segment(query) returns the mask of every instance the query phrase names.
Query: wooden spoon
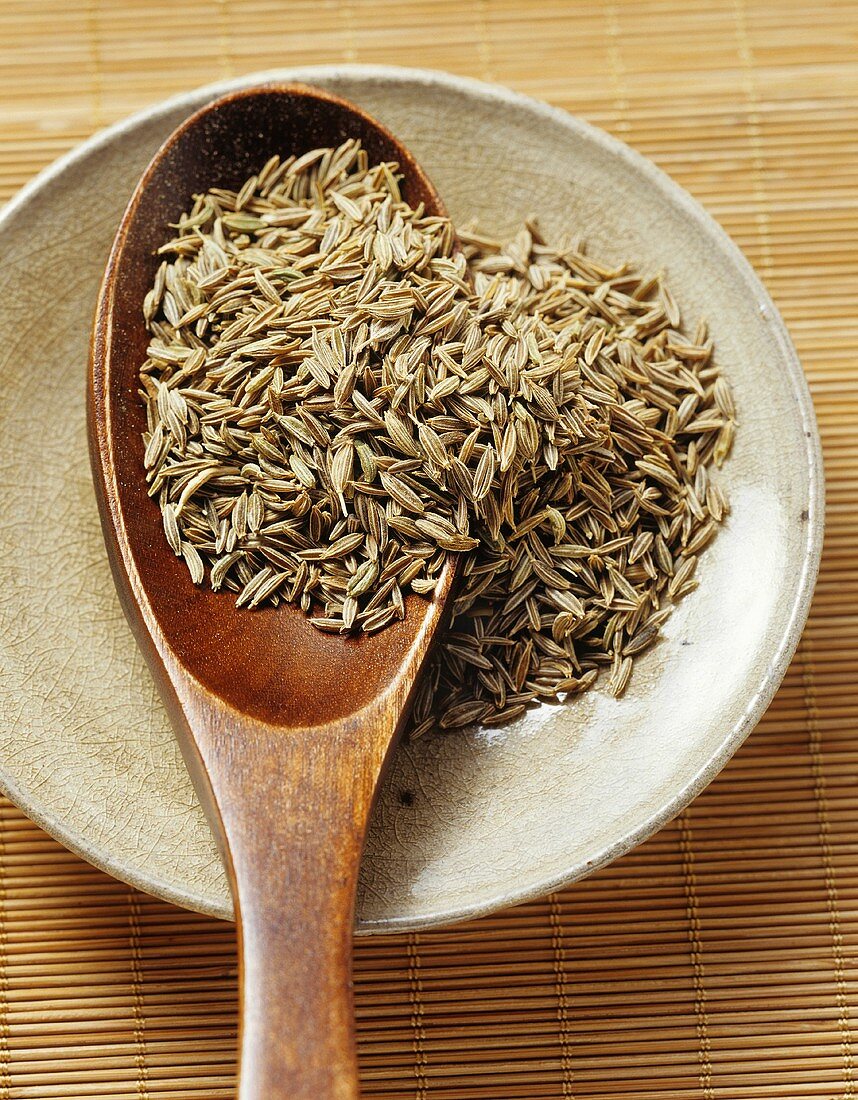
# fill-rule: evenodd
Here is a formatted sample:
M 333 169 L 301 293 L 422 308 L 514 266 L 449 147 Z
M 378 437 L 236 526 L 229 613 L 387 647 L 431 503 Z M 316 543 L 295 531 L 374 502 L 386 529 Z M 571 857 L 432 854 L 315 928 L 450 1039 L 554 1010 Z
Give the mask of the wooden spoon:
M 144 172 L 117 231 L 98 302 L 91 352 L 89 427 L 91 455 L 105 538 L 120 598 L 174 723 L 185 757 L 228 867 L 238 924 L 241 974 L 240 1100 L 353 1100 L 359 1093 L 351 982 L 351 943 L 359 862 L 373 797 L 454 580 L 455 565 L 448 563 L 433 601 L 408 598 L 406 619 L 371 637 L 350 638 L 319 633 L 293 606 L 252 612 L 235 608 L 233 596 L 193 587 L 184 564 L 171 553 L 163 533 L 158 505 L 147 496 L 141 440 L 146 416 L 136 389 L 148 342 L 141 307 L 158 265 L 156 250 L 194 194 L 214 186 L 236 189 L 275 153 L 286 155 L 359 137 L 373 162 L 395 159 L 404 175 L 403 197 L 433 213 L 444 213 L 442 202 L 418 164 L 385 128 L 356 107 L 329 93 L 297 85 L 272 85 L 231 93 L 200 110 L 172 133 Z

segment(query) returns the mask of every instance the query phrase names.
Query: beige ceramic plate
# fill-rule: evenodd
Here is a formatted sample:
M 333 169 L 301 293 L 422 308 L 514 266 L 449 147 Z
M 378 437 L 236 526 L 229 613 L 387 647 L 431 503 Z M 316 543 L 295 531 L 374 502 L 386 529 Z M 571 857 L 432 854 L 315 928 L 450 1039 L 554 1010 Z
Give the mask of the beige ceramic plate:
M 406 70 L 352 67 L 296 70 L 265 75 L 322 84 L 358 102 L 390 126 L 424 164 L 457 220 L 476 218 L 501 235 L 535 210 L 549 233 L 580 229 L 597 258 L 632 258 L 647 268 L 664 268 L 686 318 L 708 317 L 721 363 L 735 388 L 739 422 L 737 445 L 723 476 L 734 508 L 728 524 L 700 565 L 700 587 L 668 622 L 665 640 L 641 661 L 627 697 L 617 702 L 596 690 L 567 706 L 547 706 L 505 730 L 431 737 L 401 748 L 378 808 L 364 861 L 358 923 L 364 932 L 414 928 L 480 913 L 545 892 L 607 863 L 665 823 L 713 777 L 756 723 L 782 677 L 806 616 L 818 562 L 822 525 L 822 479 L 817 434 L 805 382 L 783 324 L 748 264 L 716 224 L 673 182 L 628 148 L 576 119 L 506 91 L 443 75 Z M 213 94 L 260 77 L 204 89 L 137 116 L 86 143 L 31 184 L 0 216 L 0 469 L 3 475 L 0 538 L 0 786 L 38 823 L 90 861 L 137 886 L 188 907 L 223 916 L 231 914 L 226 878 L 154 688 L 120 611 L 105 558 L 90 480 L 84 424 L 84 378 L 89 330 L 99 278 L 117 222 L 137 177 L 166 133 Z

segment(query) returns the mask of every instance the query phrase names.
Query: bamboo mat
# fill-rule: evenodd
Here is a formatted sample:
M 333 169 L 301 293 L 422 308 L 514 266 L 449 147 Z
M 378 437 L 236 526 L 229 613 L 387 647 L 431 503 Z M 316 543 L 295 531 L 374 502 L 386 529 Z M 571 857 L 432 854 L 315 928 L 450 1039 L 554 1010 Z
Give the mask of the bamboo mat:
M 357 945 L 357 1003 L 364 1096 L 400 1100 L 751 1100 L 858 1096 L 858 568 L 858 4 L 833 0 L 623 0 L 617 3 L 497 0 L 0 0 L 0 201 L 92 130 L 172 93 L 224 76 L 280 65 L 343 61 L 420 64 L 493 80 L 549 100 L 606 127 L 658 162 L 706 205 L 752 258 L 787 319 L 811 382 L 826 452 L 829 535 L 809 627 L 784 684 L 758 730 L 718 780 L 680 818 L 639 850 L 586 882 L 551 897 L 457 929 L 361 942 Z M 0 806 L 0 1098 L 230 1098 L 234 1079 L 236 961 L 233 928 L 146 897 L 86 866 L 5 804 Z

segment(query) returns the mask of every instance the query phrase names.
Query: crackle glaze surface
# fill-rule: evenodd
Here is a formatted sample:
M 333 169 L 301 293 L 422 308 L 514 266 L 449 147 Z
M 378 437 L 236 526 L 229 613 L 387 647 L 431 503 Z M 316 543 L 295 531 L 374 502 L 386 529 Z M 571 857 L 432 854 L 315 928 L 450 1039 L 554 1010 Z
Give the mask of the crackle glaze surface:
M 804 622 L 818 562 L 822 525 L 822 477 L 815 423 L 803 377 L 783 326 L 764 290 L 730 241 L 681 189 L 625 147 L 573 118 L 510 93 L 438 73 L 355 67 L 280 71 L 267 77 L 316 83 L 351 98 L 389 125 L 423 163 L 458 222 L 473 218 L 500 235 L 535 211 L 548 231 L 581 230 L 594 255 L 664 269 L 686 318 L 708 317 L 721 363 L 735 389 L 739 423 L 736 449 L 723 477 L 733 508 L 729 521 L 700 564 L 701 585 L 668 622 L 664 640 L 640 662 L 626 698 L 616 701 L 595 690 L 569 706 L 545 706 L 504 730 L 432 737 L 400 748 L 375 815 L 362 868 L 359 931 L 397 930 L 456 919 L 546 892 L 613 859 L 669 819 L 715 774 L 752 728 L 780 681 Z M 0 519 L 0 787 L 40 824 L 86 858 L 135 885 L 192 908 L 228 917 L 230 908 L 226 877 L 158 698 L 120 610 L 106 561 L 89 473 L 84 406 L 86 348 L 99 280 L 116 226 L 137 178 L 164 135 L 217 91 L 259 81 L 250 77 L 172 101 L 95 138 L 31 184 L 0 216 L 0 467 L 3 471 Z

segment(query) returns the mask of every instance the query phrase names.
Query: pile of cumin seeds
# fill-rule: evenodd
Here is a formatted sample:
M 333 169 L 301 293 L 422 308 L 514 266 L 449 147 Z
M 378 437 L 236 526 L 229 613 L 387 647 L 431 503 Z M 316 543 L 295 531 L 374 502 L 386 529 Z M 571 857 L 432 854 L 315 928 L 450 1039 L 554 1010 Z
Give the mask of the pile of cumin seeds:
M 522 715 L 530 703 L 586 690 L 606 667 L 610 692 L 621 696 L 630 679 L 634 658 L 654 642 L 675 601 L 698 586 L 694 575 L 699 555 L 728 511 L 728 503 L 711 470 L 729 455 L 735 429 L 735 409 L 730 389 L 712 361 L 712 345 L 703 322 L 690 337 L 682 332 L 677 304 L 660 278 L 644 278 L 625 265 L 605 268 L 585 255 L 578 241 L 554 248 L 544 241 L 535 223 L 528 223 L 506 247 L 479 234 L 460 231 L 479 307 L 496 317 L 488 332 L 506 331 L 511 319 L 527 318 L 537 331 L 547 331 L 579 373 L 576 391 L 589 411 L 587 440 L 565 451 L 553 472 L 531 463 L 517 477 L 499 538 L 485 538 L 463 564 L 464 575 L 452 622 L 420 684 L 412 715 L 412 738 L 437 726 L 451 730 L 476 723 L 502 724 Z
M 178 222 L 144 309 L 152 340 L 139 378 L 148 416 L 144 455 L 150 492 L 160 504 L 169 546 L 186 561 L 193 581 L 233 591 L 240 607 L 295 602 L 325 631 L 378 631 L 404 614 L 407 593 L 432 594 L 448 552 L 466 553 L 454 620 L 421 684 L 412 719 L 412 737 L 438 724 L 445 728 L 512 719 L 532 701 L 584 690 L 607 665 L 614 694 L 624 691 L 635 655 L 652 643 L 674 600 L 695 586 L 696 557 L 713 535 L 728 506 L 709 470 L 729 452 L 735 422 L 730 390 L 713 365 L 705 328 L 683 335 L 675 302 L 660 281 L 592 262 L 575 242 L 551 248 L 530 223 L 506 247 L 470 232 L 457 252 L 451 224 L 402 202 L 395 165 L 371 165 L 357 142 L 284 160 L 274 158 L 236 193 L 212 189 Z

